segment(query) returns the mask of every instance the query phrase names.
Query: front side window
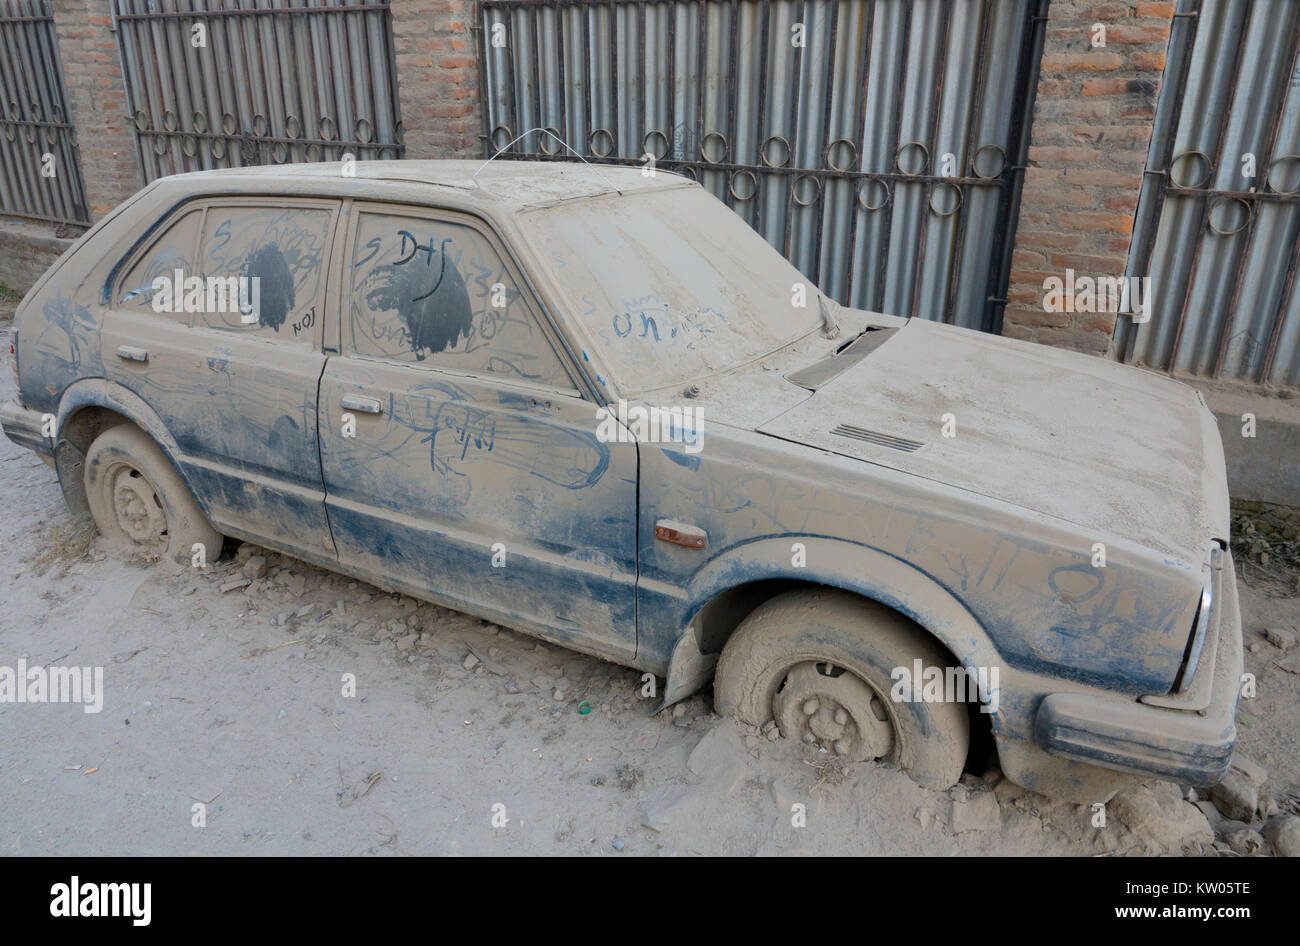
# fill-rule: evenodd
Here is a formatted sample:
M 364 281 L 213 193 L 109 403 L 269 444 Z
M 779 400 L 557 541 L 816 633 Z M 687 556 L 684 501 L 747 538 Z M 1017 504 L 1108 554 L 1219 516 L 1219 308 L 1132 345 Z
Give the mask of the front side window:
M 206 291 L 211 292 L 195 319 L 195 325 L 311 344 L 320 314 L 334 211 L 327 208 L 238 206 L 214 205 L 208 208 L 203 230 L 199 261 Z M 255 301 L 255 317 L 239 306 L 240 292 L 246 301 Z
M 202 210 L 191 210 L 172 223 L 137 259 L 120 283 L 119 304 L 130 309 L 146 309 L 153 308 L 161 314 L 171 315 L 182 321 L 189 321 L 183 306 L 153 305 L 156 299 L 160 304 L 167 298 L 159 293 L 165 282 L 167 287 L 177 278 L 177 274 L 192 275 L 198 272 L 195 262 L 202 216 Z
M 400 214 L 362 212 L 352 246 L 347 319 L 351 350 L 356 354 L 405 362 L 424 363 L 472 374 L 485 374 L 568 390 L 573 384 L 537 320 L 532 307 L 506 263 L 486 235 L 472 227 L 458 223 Z

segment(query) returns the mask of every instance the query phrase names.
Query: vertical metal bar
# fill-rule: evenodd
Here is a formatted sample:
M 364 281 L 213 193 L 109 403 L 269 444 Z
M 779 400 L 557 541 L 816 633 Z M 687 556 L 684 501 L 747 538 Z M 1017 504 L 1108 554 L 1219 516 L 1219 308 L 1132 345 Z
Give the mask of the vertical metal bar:
M 859 166 L 865 170 L 865 119 L 868 97 L 867 83 L 870 75 L 870 64 L 873 46 L 876 4 L 874 0 L 865 6 L 862 14 L 866 19 L 866 34 L 860 69 L 855 88 L 859 103 L 853 138 L 854 147 L 857 151 Z M 859 217 L 868 212 L 859 207 L 858 190 L 867 179 L 860 179 L 853 186 L 849 207 L 849 244 L 846 259 L 847 266 L 845 296 L 847 306 L 852 306 L 854 285 L 857 236 L 860 226 L 866 227 L 867 218 L 859 222 Z
M 610 69 L 611 133 L 614 138 L 612 145 L 611 156 L 618 156 L 622 154 L 624 145 L 620 134 L 619 107 L 620 91 L 623 87 L 619 74 L 619 42 L 618 5 L 616 0 L 610 0 L 609 7 L 610 37 L 609 44 L 611 64 Z
M 1260 383 L 1266 383 L 1270 376 L 1283 323 L 1295 286 L 1297 268 L 1300 268 L 1300 233 L 1293 242 L 1285 279 L 1274 316 L 1271 332 L 1266 347 L 1263 365 L 1256 380 Z
M 829 47 L 827 54 L 825 81 L 823 92 L 825 98 L 822 127 L 822 164 L 826 163 L 827 150 L 832 139 L 830 130 L 834 89 L 839 3 L 831 3 L 830 10 Z M 819 284 L 823 284 L 821 271 L 822 243 L 827 206 L 826 195 L 830 182 L 824 175 L 818 175 L 819 186 L 817 199 L 814 209 L 816 224 L 811 270 L 813 280 Z
M 738 33 L 738 13 L 736 0 L 730 0 L 728 7 L 729 20 L 726 86 L 727 91 L 726 112 L 725 120 L 727 149 L 723 159 L 725 163 L 738 163 L 738 157 L 736 153 L 736 104 L 738 77 L 740 63 L 737 45 Z M 724 201 L 734 212 L 736 203 L 732 193 L 730 174 L 724 173 L 725 182 L 724 191 Z
M 802 54 L 804 46 L 795 48 L 794 67 L 791 73 L 791 93 L 789 123 L 790 132 L 789 136 L 791 161 L 798 163 L 797 154 L 800 141 L 799 131 L 800 105 L 800 90 L 802 74 Z M 795 202 L 794 199 L 798 178 L 794 176 L 789 176 L 783 237 L 783 255 L 790 260 Z M 805 1 L 799 0 L 797 7 L 797 22 L 803 24 L 805 40 L 807 27 Z
M 1155 178 L 1153 188 L 1149 193 L 1153 208 L 1143 233 L 1134 237 L 1135 257 L 1130 266 L 1130 271 L 1138 275 L 1148 275 L 1149 264 L 1159 230 L 1165 204 L 1171 164 L 1181 121 L 1191 62 L 1199 30 L 1199 23 L 1202 4 L 1201 0 L 1191 0 L 1191 9 L 1182 15 L 1176 14 L 1171 27 L 1186 24 L 1189 31 L 1182 47 L 1182 56 L 1172 90 L 1174 96 L 1171 105 L 1172 121 L 1157 160 L 1157 167 L 1146 172 Z M 1132 360 L 1138 333 L 1135 326 L 1129 333 L 1121 360 L 1127 362 Z M 1173 48 L 1172 35 L 1169 48 Z
M 993 251 L 990 261 L 984 330 L 1001 334 L 1003 310 L 1010 273 L 1010 266 L 1021 194 L 1019 183 L 1026 164 L 1029 139 L 1028 130 L 1031 124 L 1046 24 L 1048 0 L 1039 0 L 1026 12 L 1011 111 L 1010 134 L 1006 147 L 1007 165 L 1003 171 L 992 241 Z
M 570 131 L 568 125 L 566 101 L 568 96 L 568 85 L 566 79 L 566 62 L 564 36 L 566 24 L 565 19 L 566 7 L 556 7 L 555 14 L 556 56 L 559 88 L 558 93 L 559 112 L 558 127 L 561 138 L 572 147 Z
M 1206 231 L 1213 198 L 1203 197 L 1202 210 L 1196 232 L 1196 244 L 1185 288 L 1166 370 L 1171 376 L 1175 370 L 1182 339 L 1185 331 L 1191 296 L 1203 251 Z M 1241 63 L 1255 7 L 1255 0 L 1245 0 L 1247 5 L 1243 18 L 1243 26 L 1235 53 L 1230 85 L 1226 100 L 1224 113 L 1220 120 L 1220 126 L 1211 167 L 1217 172 L 1222 162 L 1223 148 L 1234 107 L 1240 75 Z
M 1258 219 L 1262 208 L 1256 206 L 1248 222 L 1245 243 L 1239 255 L 1231 297 L 1225 312 L 1213 369 L 1213 378 L 1220 378 L 1225 361 L 1233 323 L 1244 281 L 1244 270 L 1251 256 L 1255 234 L 1258 230 Z M 1300 30 L 1295 30 L 1292 35 L 1291 48 L 1287 68 L 1278 84 L 1277 101 L 1267 103 L 1273 116 L 1266 147 L 1259 156 L 1257 165 L 1265 176 L 1273 159 L 1282 119 L 1282 113 L 1290 88 L 1289 79 L 1293 76 L 1300 47 Z M 1270 336 L 1270 344 L 1275 344 L 1280 328 L 1280 322 L 1273 326 Z M 1243 31 L 1241 42 L 1244 46 L 1248 35 Z
M 582 99 L 586 106 L 586 143 L 582 148 L 589 156 L 591 152 L 591 116 L 595 109 L 593 97 L 596 93 L 591 86 L 591 20 L 595 15 L 595 9 L 583 9 L 582 10 L 582 80 L 584 84 L 582 88 Z
M 909 45 L 911 21 L 914 9 L 914 0 L 907 0 L 900 37 L 902 52 L 898 74 L 897 99 L 891 144 L 886 153 L 892 172 L 901 138 L 902 113 L 906 92 L 907 65 L 910 57 Z M 878 267 L 878 278 L 874 303 L 872 307 L 873 311 L 882 311 L 886 285 L 888 257 L 891 240 L 893 211 L 899 187 L 893 186 L 893 199 L 888 201 L 883 226 L 883 235 Z
M 938 136 L 943 87 L 945 83 L 949 53 L 948 47 L 952 16 L 952 0 L 947 0 L 942 7 L 943 25 L 938 43 L 939 68 L 934 87 L 931 104 L 932 112 L 930 133 L 926 143 L 930 154 L 930 173 L 934 173 L 934 161 L 938 147 Z M 921 203 L 921 226 L 917 255 L 915 259 L 910 308 L 910 317 L 917 317 L 921 296 L 921 279 L 925 266 L 925 253 L 928 236 L 929 219 L 933 212 L 929 205 L 929 198 L 925 196 L 923 187 L 923 199 Z M 930 193 L 936 185 L 929 185 Z
M 973 160 L 980 127 L 980 118 L 983 114 L 987 77 L 987 52 L 991 44 L 993 10 L 985 8 L 981 12 L 982 19 L 979 32 L 974 94 L 974 106 L 971 112 L 966 144 L 958 170 L 959 176 L 976 176 Z M 971 213 L 965 193 L 961 192 L 961 205 L 958 211 L 957 233 L 952 261 L 946 286 L 946 302 L 942 321 L 949 324 L 954 322 L 957 283 L 960 278 L 962 265 L 962 253 Z

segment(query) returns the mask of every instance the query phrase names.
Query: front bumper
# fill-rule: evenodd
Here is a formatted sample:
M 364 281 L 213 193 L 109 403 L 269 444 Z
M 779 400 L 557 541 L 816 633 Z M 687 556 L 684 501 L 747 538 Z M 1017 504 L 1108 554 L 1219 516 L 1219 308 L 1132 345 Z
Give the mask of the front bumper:
M 33 450 L 45 458 L 53 458 L 53 445 L 50 439 L 43 435 L 44 415 L 39 412 L 26 409 L 19 404 L 11 401 L 0 405 L 0 425 L 6 437 L 17 445 Z
M 1211 637 L 1196 673 L 1197 681 L 1206 673 L 1211 679 L 1205 707 L 1180 710 L 1171 699 L 1162 706 L 1089 694 L 1055 693 L 1044 697 L 1035 718 L 1035 738 L 1039 745 L 1051 754 L 1119 770 L 1197 785 L 1215 785 L 1227 772 L 1236 738 L 1235 718 L 1243 669 L 1242 627 L 1232 554 L 1224 551 L 1221 568 L 1215 568 Z

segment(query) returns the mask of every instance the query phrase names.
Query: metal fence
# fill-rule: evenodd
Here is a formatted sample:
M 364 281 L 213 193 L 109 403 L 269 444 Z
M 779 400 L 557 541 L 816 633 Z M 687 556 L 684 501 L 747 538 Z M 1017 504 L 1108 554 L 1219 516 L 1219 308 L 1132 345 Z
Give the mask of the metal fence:
M 359 159 L 403 156 L 388 0 L 113 0 L 115 26 L 141 168 L 146 180 L 184 171 L 263 164 L 339 159 L 349 152 Z
M 0 125 L 0 213 L 64 224 L 86 225 L 90 221 L 75 133 L 66 109 L 64 89 L 50 0 L 0 0 Z
M 1128 275 L 1151 275 L 1154 300 L 1150 321 L 1136 325 L 1121 318 L 1116 344 L 1123 359 L 1180 374 L 1287 385 L 1300 385 L 1300 293 L 1295 277 L 1300 251 L 1300 4 L 1291 0 L 1182 0 L 1178 6 L 1136 225 Z
M 755 2 L 751 0 L 482 0 L 479 23 L 486 154 L 528 129 L 546 127 L 591 160 L 640 165 L 649 154 L 657 166 L 693 177 L 721 198 L 831 296 L 853 306 L 999 331 L 1029 113 L 1040 53 L 1045 5 L 1033 0 L 838 0 Z M 533 133 L 512 149 L 513 157 L 543 159 L 567 157 L 550 139 Z

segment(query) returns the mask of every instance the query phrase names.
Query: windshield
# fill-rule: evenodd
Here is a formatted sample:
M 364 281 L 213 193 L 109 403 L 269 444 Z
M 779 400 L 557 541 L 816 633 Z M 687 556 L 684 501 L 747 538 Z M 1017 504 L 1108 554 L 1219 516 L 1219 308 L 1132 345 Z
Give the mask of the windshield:
M 629 394 L 684 384 L 757 359 L 820 328 L 819 292 L 754 230 L 722 203 L 698 187 L 681 187 L 613 197 L 577 200 L 522 212 L 519 221 L 540 255 L 551 262 L 566 305 L 565 317 L 580 323 L 600 348 L 622 392 Z

